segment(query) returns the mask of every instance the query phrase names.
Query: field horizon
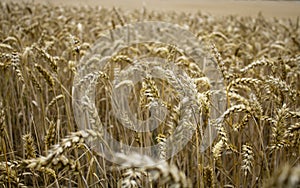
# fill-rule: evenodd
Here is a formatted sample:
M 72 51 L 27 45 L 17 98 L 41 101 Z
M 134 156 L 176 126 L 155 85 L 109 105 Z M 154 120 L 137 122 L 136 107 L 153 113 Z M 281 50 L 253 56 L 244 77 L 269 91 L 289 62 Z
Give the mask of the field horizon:
M 121 0 L 123 1 L 115 0 L 87 0 L 83 1 L 75 0 L 63 0 L 65 1 L 57 0 L 34 0 L 33 3 L 39 3 L 56 5 L 77 6 L 101 6 L 104 8 L 110 8 L 114 7 L 123 9 L 124 10 L 128 10 L 141 9 L 145 6 L 148 10 L 159 11 L 174 11 L 196 13 L 194 12 L 201 11 L 216 16 L 226 16 L 230 15 L 245 16 L 257 16 L 260 11 L 266 18 L 271 18 L 275 17 L 280 18 L 289 18 L 295 21 L 300 15 L 300 1 L 270 1 L 250 0 L 246 1 L 230 0 L 216 0 L 212 1 L 208 0 L 188 0 L 184 1 L 180 0 Z M 4 0 L 4 2 L 21 2 L 16 0 Z M 31 2 L 31 0 L 26 0 L 22 2 Z

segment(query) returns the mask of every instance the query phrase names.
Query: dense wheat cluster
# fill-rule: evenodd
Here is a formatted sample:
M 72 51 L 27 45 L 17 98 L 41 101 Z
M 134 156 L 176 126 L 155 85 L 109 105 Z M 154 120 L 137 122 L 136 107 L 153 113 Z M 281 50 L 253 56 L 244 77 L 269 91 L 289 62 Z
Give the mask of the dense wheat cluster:
M 0 3 L 0 176 L 0 187 L 244 187 L 299 187 L 300 179 L 300 39 L 300 20 L 266 19 L 261 15 L 250 17 L 229 16 L 221 18 L 202 13 L 151 12 L 146 9 L 131 11 L 123 11 L 116 8 L 106 9 L 99 7 L 58 7 L 49 5 Z M 210 82 L 200 68 L 178 47 L 166 44 L 146 43 L 125 48 L 110 58 L 110 64 L 103 69 L 74 83 L 83 86 L 87 80 L 95 82 L 97 88 L 95 105 L 99 111 L 96 111 L 88 104 L 85 109 L 92 119 L 90 127 L 84 130 L 75 122 L 72 105 L 72 88 L 80 59 L 87 53 L 104 31 L 114 29 L 136 21 L 162 21 L 177 24 L 193 33 L 201 43 L 210 47 L 206 49 L 216 63 L 225 86 L 220 92 L 225 92 L 226 110 L 215 119 L 210 116 L 211 104 Z M 131 108 L 141 120 L 149 117 L 149 110 L 159 99 L 169 112 L 166 118 L 154 132 L 138 133 L 125 128 L 111 113 L 111 80 L 116 79 L 120 70 L 126 66 L 132 64 L 134 57 L 148 54 L 175 62 L 189 76 L 180 80 L 172 73 L 164 71 L 166 80 L 157 79 L 148 74 L 142 82 L 132 86 L 132 92 L 128 99 L 138 99 Z M 114 156 L 115 164 L 105 160 L 97 150 L 89 145 L 90 141 L 96 140 L 101 143 L 104 129 L 124 144 L 140 147 L 158 144 L 160 152 L 158 157 L 164 161 L 157 164 L 155 160 L 146 155 L 131 154 L 127 155 L 119 153 Z M 170 159 L 164 160 L 169 151 L 166 147 L 166 138 L 172 136 L 176 139 L 183 138 L 185 130 L 174 131 L 179 126 L 196 130 L 186 147 Z M 218 136 L 207 150 L 201 151 L 203 131 L 208 126 L 214 126 L 218 132 Z M 190 95 L 193 100 L 180 103 L 179 99 L 182 94 Z M 190 115 L 203 118 L 201 122 L 188 120 Z M 121 118 L 129 125 L 133 123 L 125 114 Z M 196 104 L 200 108 L 196 111 L 191 111 L 189 105 Z M 124 80 L 122 84 L 133 84 Z

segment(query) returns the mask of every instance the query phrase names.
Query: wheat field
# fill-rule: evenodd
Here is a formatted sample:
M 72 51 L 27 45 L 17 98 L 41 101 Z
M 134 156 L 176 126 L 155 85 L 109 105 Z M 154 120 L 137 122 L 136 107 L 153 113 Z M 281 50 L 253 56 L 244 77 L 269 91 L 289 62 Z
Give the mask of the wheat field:
M 169 187 L 291 187 L 300 188 L 300 19 L 266 18 L 261 14 L 253 16 L 229 16 L 218 17 L 201 12 L 188 13 L 171 11 L 151 11 L 146 8 L 127 11 L 117 8 L 48 5 L 25 3 L 1 2 L 0 7 L 0 174 L 0 187 Z M 216 80 L 224 85 L 219 92 L 223 93 L 224 109 L 217 117 L 211 116 L 213 105 L 210 89 L 213 83 L 198 64 L 181 51 L 179 46 L 157 43 L 142 43 L 127 47 L 109 57 L 109 64 L 103 68 L 78 80 L 83 57 L 90 52 L 93 45 L 105 32 L 121 28 L 130 23 L 147 21 L 158 21 L 176 24 L 194 34 L 197 41 L 206 46 L 205 50 L 217 67 L 211 74 L 218 73 L 222 76 Z M 134 124 L 125 114 L 120 120 L 113 115 L 111 81 L 117 78 L 124 67 L 132 65 L 137 56 L 153 56 L 172 61 L 183 71 L 185 76 L 173 74 L 165 70 L 161 70 L 165 75 L 165 80 L 148 75 L 140 82 L 135 84 L 128 95 L 128 100 L 132 103 L 131 108 L 140 120 L 148 119 L 150 108 L 159 100 L 168 111 L 165 119 L 154 132 L 143 133 L 135 132 L 123 126 L 122 121 Z M 91 142 L 105 143 L 103 136 L 104 131 L 108 132 L 121 143 L 136 147 L 158 145 L 160 162 L 148 155 L 112 153 L 113 161 L 106 160 L 96 147 L 91 147 Z M 90 126 L 84 125 L 86 121 L 78 122 L 74 113 L 74 87 L 83 88 L 77 91 L 91 92 L 84 85 L 91 80 L 95 85 L 95 105 L 97 112 L 88 103 L 83 111 L 89 115 Z M 176 131 L 177 126 L 195 130 L 187 145 L 175 155 L 168 159 L 167 138 L 183 139 L 186 130 Z M 206 151 L 201 151 L 203 130 L 210 126 L 214 127 L 218 134 Z M 180 98 L 185 95 L 194 100 L 180 102 Z M 190 105 L 197 105 L 197 111 L 191 111 Z M 202 121 L 191 121 L 191 115 Z M 133 84 L 124 79 L 123 84 Z

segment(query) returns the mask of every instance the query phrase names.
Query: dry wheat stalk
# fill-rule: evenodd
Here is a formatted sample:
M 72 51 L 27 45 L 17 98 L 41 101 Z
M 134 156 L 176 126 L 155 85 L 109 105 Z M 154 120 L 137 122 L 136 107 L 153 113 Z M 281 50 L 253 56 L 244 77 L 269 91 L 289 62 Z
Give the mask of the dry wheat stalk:
M 275 67 L 274 62 L 269 60 L 270 59 L 266 59 L 265 57 L 262 57 L 261 59 L 254 61 L 246 66 L 247 67 L 243 67 L 240 71 L 241 73 L 245 73 L 252 69 L 256 68 L 260 66 L 269 66 L 273 69 L 275 69 Z
M 213 170 L 213 168 L 209 166 L 205 166 L 207 167 L 203 167 L 203 183 L 204 187 L 213 188 L 215 187 L 215 176 Z
M 126 169 L 124 173 L 122 173 L 122 178 L 120 184 L 122 185 L 119 187 L 124 188 L 137 188 L 142 187 L 142 183 L 141 181 L 143 177 L 143 176 L 147 175 L 142 172 L 133 168 L 128 168 L 130 169 Z
M 221 55 L 218 50 L 216 46 L 214 45 L 216 44 L 212 44 L 212 47 L 211 47 L 213 51 L 215 57 L 217 61 L 219 67 L 223 75 L 223 78 L 227 81 L 229 81 L 231 79 L 232 75 L 229 74 L 226 67 L 225 68 L 225 64 L 221 56 Z
M 142 87 L 140 91 L 140 95 L 143 97 L 140 100 L 140 104 L 139 104 L 143 109 L 143 107 L 147 107 L 151 106 L 152 103 L 157 101 L 160 97 L 159 92 L 154 80 L 150 77 L 146 77 L 144 80 L 143 78 Z
M 159 146 L 159 160 L 166 160 L 167 145 L 166 142 L 166 136 L 162 134 L 159 134 L 156 138 L 157 141 Z
M 278 79 L 280 78 L 275 78 L 271 76 L 270 75 L 269 79 L 266 80 L 266 83 L 271 85 L 272 87 L 277 88 L 282 92 L 285 93 L 287 93 L 288 96 L 291 97 L 292 100 L 296 100 L 297 95 L 297 91 L 296 91 L 289 86 L 285 81 Z
M 27 69 L 27 71 L 29 74 L 29 76 L 32 82 L 33 86 L 35 86 L 37 90 L 41 93 L 42 92 L 42 88 L 39 82 L 36 77 L 30 69 Z
M 69 163 L 69 159 L 68 159 L 64 156 L 63 155 L 67 150 L 78 147 L 81 144 L 85 142 L 86 141 L 84 140 L 101 138 L 101 134 L 95 131 L 91 130 L 87 130 L 83 131 L 84 130 L 72 133 L 68 136 L 69 137 L 63 139 L 60 144 L 54 145 L 52 149 L 47 152 L 49 153 L 46 157 L 42 156 L 41 156 L 37 158 L 28 160 L 24 160 L 23 163 L 29 168 L 35 169 L 39 169 L 42 167 L 46 167 L 52 163 L 55 165 L 59 163 L 61 161 L 63 165 L 67 165 Z
M 251 145 L 249 144 L 243 144 L 242 147 L 243 164 L 241 167 L 241 168 L 244 172 L 244 175 L 246 176 L 249 174 L 247 173 L 252 173 L 253 164 L 254 158 L 253 149 Z
M 273 122 L 274 122 L 274 125 L 272 127 L 272 141 L 270 146 L 269 146 L 271 151 L 277 150 L 283 147 L 287 147 L 289 145 L 288 142 L 288 130 L 286 126 L 286 119 L 287 119 L 289 115 L 288 113 L 289 109 L 287 108 L 285 104 L 284 104 L 281 109 L 278 109 L 276 116 Z
M 230 89 L 235 86 L 244 85 L 251 85 L 252 87 L 255 86 L 259 85 L 263 82 L 261 80 L 254 78 L 237 78 L 233 80 L 228 84 L 228 85 L 226 89 L 228 92 L 232 90 Z
M 24 78 L 22 72 L 20 68 L 21 67 L 20 63 L 21 59 L 20 61 L 20 55 L 17 53 L 15 52 L 11 54 L 11 64 L 13 68 L 16 72 L 17 74 L 18 80 L 24 83 Z
M 277 170 L 277 171 L 270 180 L 266 181 L 264 187 L 267 188 L 291 188 L 298 187 L 300 182 L 300 168 L 299 166 L 291 167 L 290 165 L 286 165 Z
M 16 162 L 1 162 L 0 165 L 0 184 L 4 187 L 12 186 L 16 187 L 27 188 L 27 186 L 26 186 L 22 183 L 20 178 L 19 177 L 24 174 L 18 174 L 17 169 L 18 163 Z
M 178 170 L 178 168 L 174 165 L 170 165 L 165 161 L 159 161 L 157 162 L 152 159 L 148 156 L 144 156 L 139 154 L 131 154 L 130 156 L 126 155 L 120 153 L 116 155 L 114 160 L 118 163 L 123 165 L 125 167 L 120 167 L 122 168 L 126 168 L 131 167 L 140 166 L 139 171 L 147 173 L 149 173 L 150 176 L 152 181 L 158 181 L 162 185 L 167 184 L 171 187 L 191 187 L 190 180 L 186 177 L 184 173 Z
M 54 144 L 55 143 L 56 131 L 56 124 L 52 121 L 49 122 L 49 127 L 46 133 L 44 141 L 46 148 L 46 150 L 50 148 L 50 146 Z
M 58 101 L 65 98 L 65 96 L 61 94 L 56 96 L 55 96 L 48 104 L 46 108 L 46 113 L 49 109 L 50 108 L 56 104 L 57 104 Z
M 23 136 L 24 143 L 25 153 L 25 158 L 27 159 L 36 158 L 36 149 L 33 138 L 32 137 L 30 134 L 27 134 Z
M 38 71 L 44 78 L 50 87 L 54 87 L 55 86 L 55 82 L 54 79 L 48 71 L 41 66 L 37 64 L 34 65 L 35 67 Z
M 2 137 L 5 129 L 6 127 L 6 120 L 4 108 L 2 100 L 0 100 L 0 137 Z
M 42 49 L 41 49 L 35 45 L 34 46 L 34 47 L 43 58 L 48 62 L 49 62 L 49 64 L 53 71 L 57 73 L 57 69 L 58 69 L 57 65 L 58 57 L 54 57 L 52 56 L 44 50 Z
M 224 143 L 222 139 L 220 139 L 214 146 L 212 150 L 213 156 L 215 161 L 217 161 L 219 163 L 220 158 L 224 148 Z

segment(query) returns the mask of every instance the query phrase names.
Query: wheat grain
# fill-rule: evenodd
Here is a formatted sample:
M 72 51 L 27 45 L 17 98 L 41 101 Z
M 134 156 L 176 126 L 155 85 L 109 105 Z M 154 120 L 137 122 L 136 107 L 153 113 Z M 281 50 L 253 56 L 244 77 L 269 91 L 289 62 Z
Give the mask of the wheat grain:
M 25 156 L 26 159 L 36 158 L 36 149 L 33 138 L 32 137 L 30 134 L 27 134 L 23 136 L 24 143 L 25 153 L 26 151 Z
M 244 144 L 243 146 L 242 144 L 242 150 L 243 162 L 243 166 L 242 164 L 241 168 L 244 172 L 244 175 L 246 176 L 249 174 L 247 173 L 252 173 L 252 170 L 251 170 L 253 167 L 254 156 L 252 146 L 248 144 Z
M 22 72 L 20 68 L 21 64 L 20 66 L 20 55 L 17 53 L 12 53 L 11 56 L 11 64 L 13 68 L 16 72 L 17 74 L 18 80 L 24 83 L 24 78 L 22 74 Z
M 54 87 L 55 86 L 55 82 L 54 79 L 48 71 L 40 66 L 41 65 L 36 64 L 34 65 L 35 67 L 38 71 L 44 78 L 50 87 Z
M 207 166 L 203 168 L 203 183 L 205 187 L 214 188 L 215 186 L 215 176 L 213 170 L 213 168 L 209 166 Z

